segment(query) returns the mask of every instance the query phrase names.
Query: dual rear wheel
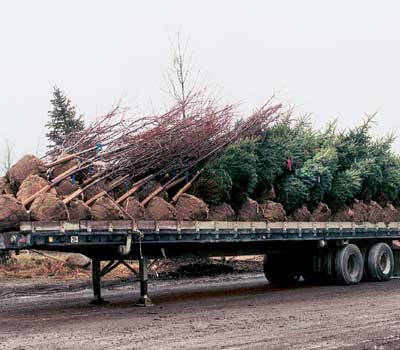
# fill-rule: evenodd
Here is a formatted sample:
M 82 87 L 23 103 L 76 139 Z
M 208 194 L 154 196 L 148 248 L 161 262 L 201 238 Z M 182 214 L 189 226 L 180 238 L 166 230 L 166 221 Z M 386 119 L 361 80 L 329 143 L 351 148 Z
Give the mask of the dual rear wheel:
M 359 283 L 361 281 L 364 271 L 364 267 L 363 258 L 362 254 L 360 250 L 356 245 L 352 244 L 348 244 L 338 249 L 335 255 L 334 266 L 335 280 L 341 284 L 350 285 Z
M 373 281 L 386 281 L 390 279 L 393 273 L 394 265 L 394 259 L 392 250 L 388 244 L 381 242 L 374 245 L 368 250 L 364 256 L 358 246 L 354 244 L 350 244 L 344 245 L 335 250 L 328 250 L 318 258 L 318 264 L 314 264 L 314 270 L 310 272 L 305 273 L 301 271 L 301 264 L 289 254 L 277 253 L 266 255 L 264 262 L 264 272 L 266 277 L 271 284 L 280 285 L 292 284 L 298 280 L 300 275 L 313 282 L 320 281 L 331 281 L 345 285 L 351 285 L 359 283 L 364 276 L 366 280 Z
M 369 251 L 367 260 L 366 264 L 366 268 L 368 275 L 369 279 L 373 281 L 388 281 L 391 277 L 393 273 L 394 267 L 394 259 L 393 252 L 390 246 L 385 243 L 378 243 L 373 246 Z
M 364 276 L 366 281 L 377 281 L 381 282 L 388 281 L 392 276 L 394 268 L 394 258 L 392 249 L 388 244 L 381 242 L 372 246 L 366 253 L 364 258 L 359 248 L 353 244 L 346 245 L 338 249 L 335 254 L 334 264 L 335 280 L 340 283 L 346 285 L 358 284 Z

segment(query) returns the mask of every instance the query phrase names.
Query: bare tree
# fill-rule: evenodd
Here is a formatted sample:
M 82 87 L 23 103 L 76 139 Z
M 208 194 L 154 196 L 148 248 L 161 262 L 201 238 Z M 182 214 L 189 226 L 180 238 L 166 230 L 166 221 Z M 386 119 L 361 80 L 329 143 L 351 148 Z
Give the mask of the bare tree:
M 13 162 L 13 146 L 7 138 L 4 143 L 2 151 L 0 156 L 1 156 L 0 170 L 2 173 L 6 173 L 11 167 Z
M 200 90 L 198 87 L 198 80 L 199 72 L 193 77 L 192 75 L 193 69 L 191 56 L 188 57 L 187 52 L 189 42 L 188 38 L 183 45 L 181 39 L 179 31 L 175 42 L 171 40 L 170 41 L 173 53 L 173 60 L 171 68 L 167 71 L 166 82 L 168 92 L 172 97 L 181 107 L 183 119 L 186 119 L 186 107 L 191 97 Z
M 13 159 L 13 147 L 11 143 L 10 143 L 8 139 L 6 139 L 3 145 L 3 147 L 0 154 L 0 174 L 2 173 L 4 174 L 9 170 L 12 165 Z M 5 264 L 10 262 L 11 257 L 10 253 L 6 251 L 2 252 L 0 250 L 0 264 Z

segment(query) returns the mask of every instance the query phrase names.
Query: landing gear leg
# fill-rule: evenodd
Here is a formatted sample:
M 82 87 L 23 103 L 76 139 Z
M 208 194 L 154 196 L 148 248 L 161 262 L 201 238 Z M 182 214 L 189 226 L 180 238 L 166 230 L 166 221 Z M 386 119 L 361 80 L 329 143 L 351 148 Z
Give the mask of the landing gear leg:
M 144 307 L 153 306 L 153 304 L 151 300 L 148 296 L 148 270 L 147 265 L 148 261 L 147 256 L 143 255 L 143 256 L 139 261 L 139 267 L 140 289 L 140 297 L 136 304 L 136 306 Z
M 98 305 L 103 304 L 107 302 L 102 298 L 101 293 L 101 268 L 100 263 L 102 262 L 98 259 L 93 259 L 92 262 L 92 283 L 93 287 L 94 299 L 91 301 L 91 305 L 92 304 Z

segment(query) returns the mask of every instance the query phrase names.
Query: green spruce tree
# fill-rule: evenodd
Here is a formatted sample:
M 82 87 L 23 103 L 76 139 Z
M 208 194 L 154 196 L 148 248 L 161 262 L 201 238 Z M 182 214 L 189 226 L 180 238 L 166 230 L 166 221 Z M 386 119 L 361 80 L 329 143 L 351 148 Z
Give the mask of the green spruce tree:
M 56 86 L 53 87 L 53 97 L 51 102 L 53 109 L 48 112 L 49 120 L 46 125 L 49 131 L 46 136 L 51 143 L 49 147 L 62 145 L 66 137 L 71 133 L 82 130 L 84 127 L 84 123 L 81 115 L 77 116 L 76 107 L 71 105 L 71 101 L 65 94 L 65 93 Z

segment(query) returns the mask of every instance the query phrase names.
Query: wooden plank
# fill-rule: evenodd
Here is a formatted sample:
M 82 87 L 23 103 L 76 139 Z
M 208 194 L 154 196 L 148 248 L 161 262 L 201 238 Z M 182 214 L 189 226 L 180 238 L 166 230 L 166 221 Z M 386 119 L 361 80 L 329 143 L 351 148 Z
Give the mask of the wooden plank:
M 393 230 L 400 230 L 400 222 L 392 222 L 388 224 L 388 228 L 392 229 Z
M 78 221 L 66 221 L 68 222 L 64 222 L 64 230 L 67 231 L 80 231 L 80 222 Z
M 108 230 L 111 224 L 115 230 L 131 230 L 133 225 L 137 225 L 138 229 L 153 230 L 157 228 L 161 230 L 214 230 L 217 228 L 220 230 L 247 230 L 251 229 L 264 230 L 272 229 L 279 230 L 294 230 L 303 229 L 334 230 L 343 229 L 349 231 L 354 229 L 371 231 L 384 229 L 400 231 L 400 222 L 393 222 L 386 225 L 384 222 L 374 223 L 365 222 L 357 224 L 353 222 L 265 222 L 261 221 L 257 222 L 229 221 L 194 221 L 162 220 L 158 221 L 150 220 L 135 221 L 129 220 L 118 220 L 84 221 L 62 221 L 58 222 L 34 221 L 26 221 L 20 222 L 20 232 L 43 231 L 62 231 L 77 230 L 86 231 L 89 227 L 93 230 Z
M 98 221 L 92 221 L 90 222 L 90 226 L 93 232 L 94 231 L 107 231 L 109 230 L 109 226 L 111 221 L 105 220 L 100 220 Z
M 215 228 L 215 222 L 213 221 L 196 221 L 195 224 L 195 228 L 201 230 L 214 230 Z
M 138 221 L 137 225 L 139 230 L 155 230 L 156 224 L 154 220 L 141 220 L 143 221 Z
M 286 229 L 293 229 L 297 230 L 301 227 L 300 222 L 287 222 L 285 223 L 286 225 Z
M 114 230 L 119 231 L 131 231 L 135 224 L 135 222 L 131 220 L 114 220 L 116 221 L 112 221 L 114 229 Z
M 164 220 L 161 220 L 157 221 L 158 228 L 161 230 L 173 230 L 177 231 L 178 229 L 178 221 L 174 221 L 168 220 L 170 221 Z
M 28 221 L 29 222 L 20 222 L 20 231 L 23 232 L 31 232 L 32 230 L 32 222 Z
M 194 221 L 180 221 L 180 226 L 182 230 L 195 230 L 196 228 L 196 222 Z
M 255 222 L 253 222 L 251 228 L 259 230 L 265 230 L 267 227 L 267 222 L 259 221 Z
M 36 222 L 32 222 L 31 227 L 32 227 L 32 231 L 34 232 L 41 231 L 39 232 L 51 231 L 55 231 L 59 232 L 61 231 L 61 227 L 60 222 L 50 222 L 42 221 L 38 221 Z
M 92 227 L 91 226 L 91 221 L 89 220 L 81 220 L 79 223 L 80 231 L 88 231 L 88 228 Z
M 351 222 L 336 222 L 335 225 L 340 228 L 345 229 L 352 229 L 353 225 L 353 223 Z
M 219 222 L 219 229 L 224 230 L 229 230 L 234 231 L 237 226 L 237 222 L 231 221 L 221 221 L 223 222 Z
M 298 227 L 302 229 L 310 230 L 314 228 L 314 224 L 311 222 L 299 222 L 299 223 Z
M 272 229 L 283 230 L 285 226 L 286 223 L 284 222 L 268 222 L 267 227 L 267 228 Z

